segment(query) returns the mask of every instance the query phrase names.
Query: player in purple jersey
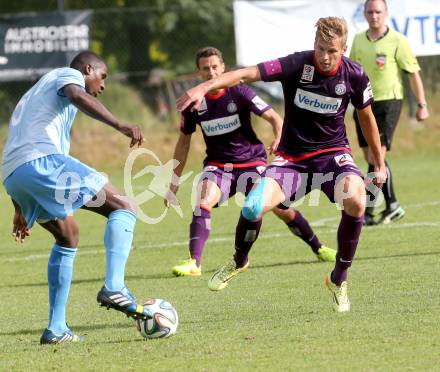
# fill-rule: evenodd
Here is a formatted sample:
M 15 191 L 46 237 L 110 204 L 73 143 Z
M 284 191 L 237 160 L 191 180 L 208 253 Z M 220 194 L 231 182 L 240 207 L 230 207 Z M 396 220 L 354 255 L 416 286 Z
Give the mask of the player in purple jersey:
M 181 130 L 180 136 L 175 148 L 174 157 L 179 163 L 175 171 L 166 202 L 176 202 L 175 195 L 177 193 L 179 180 L 185 165 L 192 135 L 196 129 L 197 125 L 201 126 L 206 146 L 206 157 L 204 161 L 204 171 L 199 182 L 198 197 L 190 228 L 189 251 L 191 257 L 171 269 L 176 276 L 192 276 L 201 275 L 201 255 L 210 232 L 212 208 L 230 199 L 237 191 L 247 195 L 264 170 L 267 158 L 264 146 L 257 137 L 251 126 L 251 112 L 262 117 L 272 126 L 275 138 L 268 149 L 271 154 L 276 150 L 281 135 L 282 121 L 281 117 L 245 84 L 227 89 L 215 89 L 208 91 L 197 111 L 186 110 L 182 113 Z M 336 254 L 334 250 L 322 245 L 303 216 L 292 208 L 288 209 L 275 208 L 274 213 L 285 222 L 291 231 L 306 242 L 321 261 L 334 262 Z M 196 55 L 196 65 L 203 80 L 210 80 L 223 74 L 225 67 L 221 53 L 217 48 L 207 47 L 199 50 Z
M 247 196 L 236 231 L 234 259 L 215 272 L 208 284 L 210 290 L 220 290 L 226 287 L 230 279 L 244 270 L 248 264 L 248 254 L 259 233 L 263 214 L 281 204 L 288 205 L 294 200 L 313 189 L 321 189 L 331 201 L 338 204 L 342 215 L 337 233 L 338 251 L 334 269 L 326 279 L 327 288 L 331 291 L 335 310 L 341 312 L 350 311 L 350 304 L 347 293 L 347 272 L 354 257 L 363 223 L 366 197 L 364 181 L 359 170 L 352 159 L 345 131 L 344 116 L 350 100 L 357 110 L 363 132 L 372 152 L 376 171 L 374 182 L 378 185 L 382 184 L 386 177 L 384 161 L 380 148 L 380 139 L 374 116 L 371 109 L 372 93 L 368 78 L 358 64 L 343 56 L 346 50 L 347 24 L 343 18 L 330 17 L 318 19 L 314 50 L 296 53 L 254 66 L 232 71 L 190 89 L 176 101 L 178 109 L 182 110 L 191 105 L 198 110 L 206 91 L 260 80 L 267 81 L 280 81 L 283 87 L 285 102 L 285 116 L 281 140 L 278 149 L 280 154 L 267 169 L 265 175 Z

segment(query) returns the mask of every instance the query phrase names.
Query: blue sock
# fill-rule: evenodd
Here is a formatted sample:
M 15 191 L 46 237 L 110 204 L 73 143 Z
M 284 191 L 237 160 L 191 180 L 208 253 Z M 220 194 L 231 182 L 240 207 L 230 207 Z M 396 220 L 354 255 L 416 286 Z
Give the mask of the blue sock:
M 48 329 L 55 333 L 57 335 L 61 335 L 68 329 L 66 324 L 65 313 L 72 277 L 73 269 L 73 263 L 76 253 L 76 248 L 67 248 L 54 244 L 51 253 L 48 264 L 48 274 L 49 296 L 50 309 Z
M 107 224 L 104 237 L 104 241 L 106 249 L 106 266 L 105 287 L 111 291 L 119 291 L 124 288 L 125 266 L 132 244 L 134 228 L 136 221 L 136 215 L 127 210 L 116 210 L 110 213 Z

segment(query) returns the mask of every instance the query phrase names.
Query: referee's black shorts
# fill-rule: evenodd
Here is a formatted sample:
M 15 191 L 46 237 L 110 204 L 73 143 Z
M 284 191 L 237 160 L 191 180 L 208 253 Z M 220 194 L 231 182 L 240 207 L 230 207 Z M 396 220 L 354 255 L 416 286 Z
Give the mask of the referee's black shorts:
M 387 150 L 391 149 L 392 138 L 400 116 L 402 105 L 402 100 L 393 99 L 391 100 L 374 101 L 372 105 L 372 111 L 375 116 L 379 131 L 382 146 L 386 146 Z M 354 110 L 354 117 L 359 145 L 361 147 L 369 147 L 362 133 L 356 110 Z

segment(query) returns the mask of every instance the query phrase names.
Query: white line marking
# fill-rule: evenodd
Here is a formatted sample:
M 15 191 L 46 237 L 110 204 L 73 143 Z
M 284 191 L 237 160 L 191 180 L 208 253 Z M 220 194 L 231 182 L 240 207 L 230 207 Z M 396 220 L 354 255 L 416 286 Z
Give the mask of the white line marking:
M 379 225 L 372 227 L 375 229 L 404 229 L 418 227 L 440 228 L 440 221 L 423 221 L 425 222 L 405 223 L 393 223 L 386 225 Z M 340 217 L 335 215 L 335 217 L 323 218 L 309 223 L 314 227 L 325 227 L 319 231 L 322 232 L 333 232 L 337 231 L 337 224 L 328 225 L 327 223 L 334 221 L 339 221 Z M 188 240 L 156 244 L 148 244 L 136 247 L 136 249 L 155 249 L 175 247 L 188 245 Z M 25 261 L 32 261 L 42 259 L 48 259 L 49 253 L 43 254 L 15 257 L 11 257 L 4 259 L 0 259 L 0 262 L 7 263 Z M 259 236 L 259 240 L 266 240 L 291 236 L 291 233 L 283 232 L 281 233 L 265 233 Z M 408 205 L 404 205 L 405 209 L 418 208 L 440 205 L 440 201 L 431 201 L 433 202 L 420 203 Z M 97 250 L 83 250 L 79 249 L 77 254 L 81 256 L 88 256 L 102 254 L 104 253 L 104 248 Z M 227 241 L 233 242 L 233 234 L 223 237 L 212 238 L 208 240 L 211 243 L 221 243 Z

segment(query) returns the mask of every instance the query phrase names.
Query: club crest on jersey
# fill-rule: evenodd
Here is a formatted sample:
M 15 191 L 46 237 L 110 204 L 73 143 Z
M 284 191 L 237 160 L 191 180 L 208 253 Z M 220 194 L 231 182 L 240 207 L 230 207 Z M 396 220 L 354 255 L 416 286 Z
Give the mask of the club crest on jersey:
M 346 93 L 346 87 L 344 83 L 340 83 L 335 86 L 335 93 L 338 95 L 342 95 Z
M 237 106 L 232 100 L 227 106 L 227 111 L 230 113 L 235 113 L 237 110 Z
M 307 81 L 311 82 L 313 80 L 314 70 L 315 69 L 314 66 L 306 64 L 305 64 L 303 68 L 303 70 L 301 80 Z
M 333 157 L 337 165 L 340 167 L 348 165 L 353 165 L 355 164 L 353 159 L 351 155 L 347 153 Z
M 376 59 L 375 61 L 377 66 L 381 67 L 381 68 L 385 66 L 386 62 L 386 55 L 382 54 L 376 54 Z

